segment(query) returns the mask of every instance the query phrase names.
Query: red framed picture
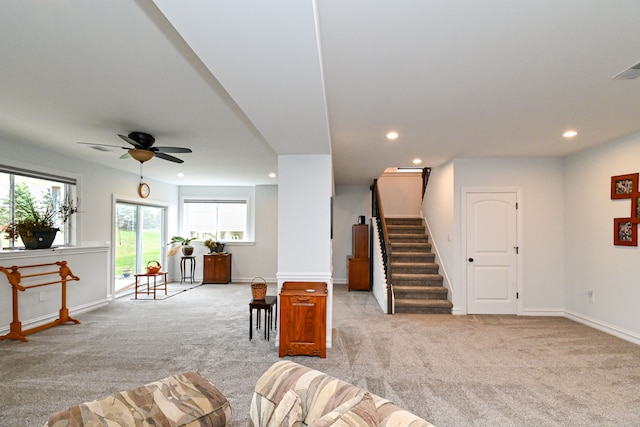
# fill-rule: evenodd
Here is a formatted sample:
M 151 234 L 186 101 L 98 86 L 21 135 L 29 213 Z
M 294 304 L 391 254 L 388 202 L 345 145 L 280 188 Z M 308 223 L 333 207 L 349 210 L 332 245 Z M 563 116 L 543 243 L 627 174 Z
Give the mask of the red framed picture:
M 633 173 L 635 174 L 630 174 L 614 176 L 611 177 L 611 199 L 618 199 L 631 198 L 633 194 L 638 192 L 638 185 L 639 173 Z
M 637 233 L 638 225 L 630 218 L 614 218 L 614 245 L 631 246 L 637 246 Z
M 640 224 L 640 194 L 637 194 L 632 196 L 631 201 L 631 217 L 630 215 L 631 220 L 637 224 Z

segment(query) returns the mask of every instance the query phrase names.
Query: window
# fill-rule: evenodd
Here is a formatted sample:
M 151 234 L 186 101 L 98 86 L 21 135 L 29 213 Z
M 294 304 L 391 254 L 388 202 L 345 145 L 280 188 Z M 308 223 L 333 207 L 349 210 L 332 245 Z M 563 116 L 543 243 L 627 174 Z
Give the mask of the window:
M 249 240 L 248 229 L 248 205 L 247 200 L 204 200 L 184 199 L 183 231 L 190 237 L 194 237 L 199 240 L 211 238 L 221 241 L 245 241 Z
M 76 179 L 44 173 L 0 165 L 0 223 L 2 230 L 0 237 L 3 247 L 17 248 L 23 246 L 21 239 L 13 240 L 8 239 L 3 228 L 15 218 L 15 209 L 16 201 L 21 199 L 27 193 L 31 194 L 36 206 L 46 203 L 58 206 L 60 202 L 70 198 L 76 201 Z M 57 246 L 64 245 L 71 245 L 75 240 L 74 214 L 69 219 L 60 229 L 53 244 Z

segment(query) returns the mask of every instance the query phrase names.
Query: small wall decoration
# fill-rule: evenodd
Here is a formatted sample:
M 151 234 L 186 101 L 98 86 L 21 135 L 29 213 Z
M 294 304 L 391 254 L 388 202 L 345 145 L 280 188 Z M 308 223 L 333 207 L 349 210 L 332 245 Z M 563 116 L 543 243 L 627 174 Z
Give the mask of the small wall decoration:
M 614 245 L 631 246 L 637 246 L 638 223 L 640 225 L 640 189 L 638 185 L 640 173 L 632 173 L 634 174 L 619 175 L 611 177 L 611 199 L 629 199 L 631 203 L 630 217 L 626 218 L 614 218 Z
M 619 199 L 630 198 L 630 196 L 638 191 L 638 181 L 639 173 L 634 173 L 636 174 L 631 174 L 615 176 L 611 177 L 611 199 Z
M 637 246 L 637 224 L 633 223 L 630 218 L 614 218 L 614 245 L 633 246 Z

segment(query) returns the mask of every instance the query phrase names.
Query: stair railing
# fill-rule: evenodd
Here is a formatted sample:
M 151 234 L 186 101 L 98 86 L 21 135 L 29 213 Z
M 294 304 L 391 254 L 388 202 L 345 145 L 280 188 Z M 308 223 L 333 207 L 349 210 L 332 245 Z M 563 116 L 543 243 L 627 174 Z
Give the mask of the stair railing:
M 431 172 L 431 168 L 425 167 L 427 168 L 423 168 L 422 173 L 422 199 L 424 199 L 424 197 L 426 190 L 429 178 Z
M 388 232 L 379 190 L 377 183 L 377 179 L 374 179 L 373 183 L 370 188 L 372 192 L 372 214 L 376 221 L 377 221 L 378 237 L 381 243 L 381 248 L 384 272 L 385 277 L 387 284 L 387 314 L 393 314 L 393 287 L 390 278 L 390 268 L 391 246 L 388 237 Z

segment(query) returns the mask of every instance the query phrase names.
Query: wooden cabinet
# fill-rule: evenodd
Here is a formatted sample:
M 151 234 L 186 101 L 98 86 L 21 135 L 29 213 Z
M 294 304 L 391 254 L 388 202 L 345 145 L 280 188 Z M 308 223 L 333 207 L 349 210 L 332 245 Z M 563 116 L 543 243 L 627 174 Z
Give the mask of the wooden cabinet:
M 210 283 L 227 283 L 231 282 L 231 265 L 232 255 L 227 253 L 215 253 L 213 254 L 208 254 L 204 255 L 203 270 L 203 284 Z
M 279 357 L 299 355 L 318 356 L 322 358 L 326 358 L 326 307 L 327 287 L 326 283 L 314 282 L 284 282 L 280 294 L 280 334 Z
M 347 267 L 348 273 L 348 290 L 370 290 L 370 270 L 369 247 L 369 229 L 368 224 L 355 224 L 352 228 L 352 250 L 353 256 L 348 257 L 348 263 Z
M 370 291 L 370 260 L 367 258 L 362 258 L 348 257 L 348 290 L 361 290 Z
M 352 254 L 354 258 L 369 258 L 369 230 L 367 224 L 355 224 L 352 228 Z

